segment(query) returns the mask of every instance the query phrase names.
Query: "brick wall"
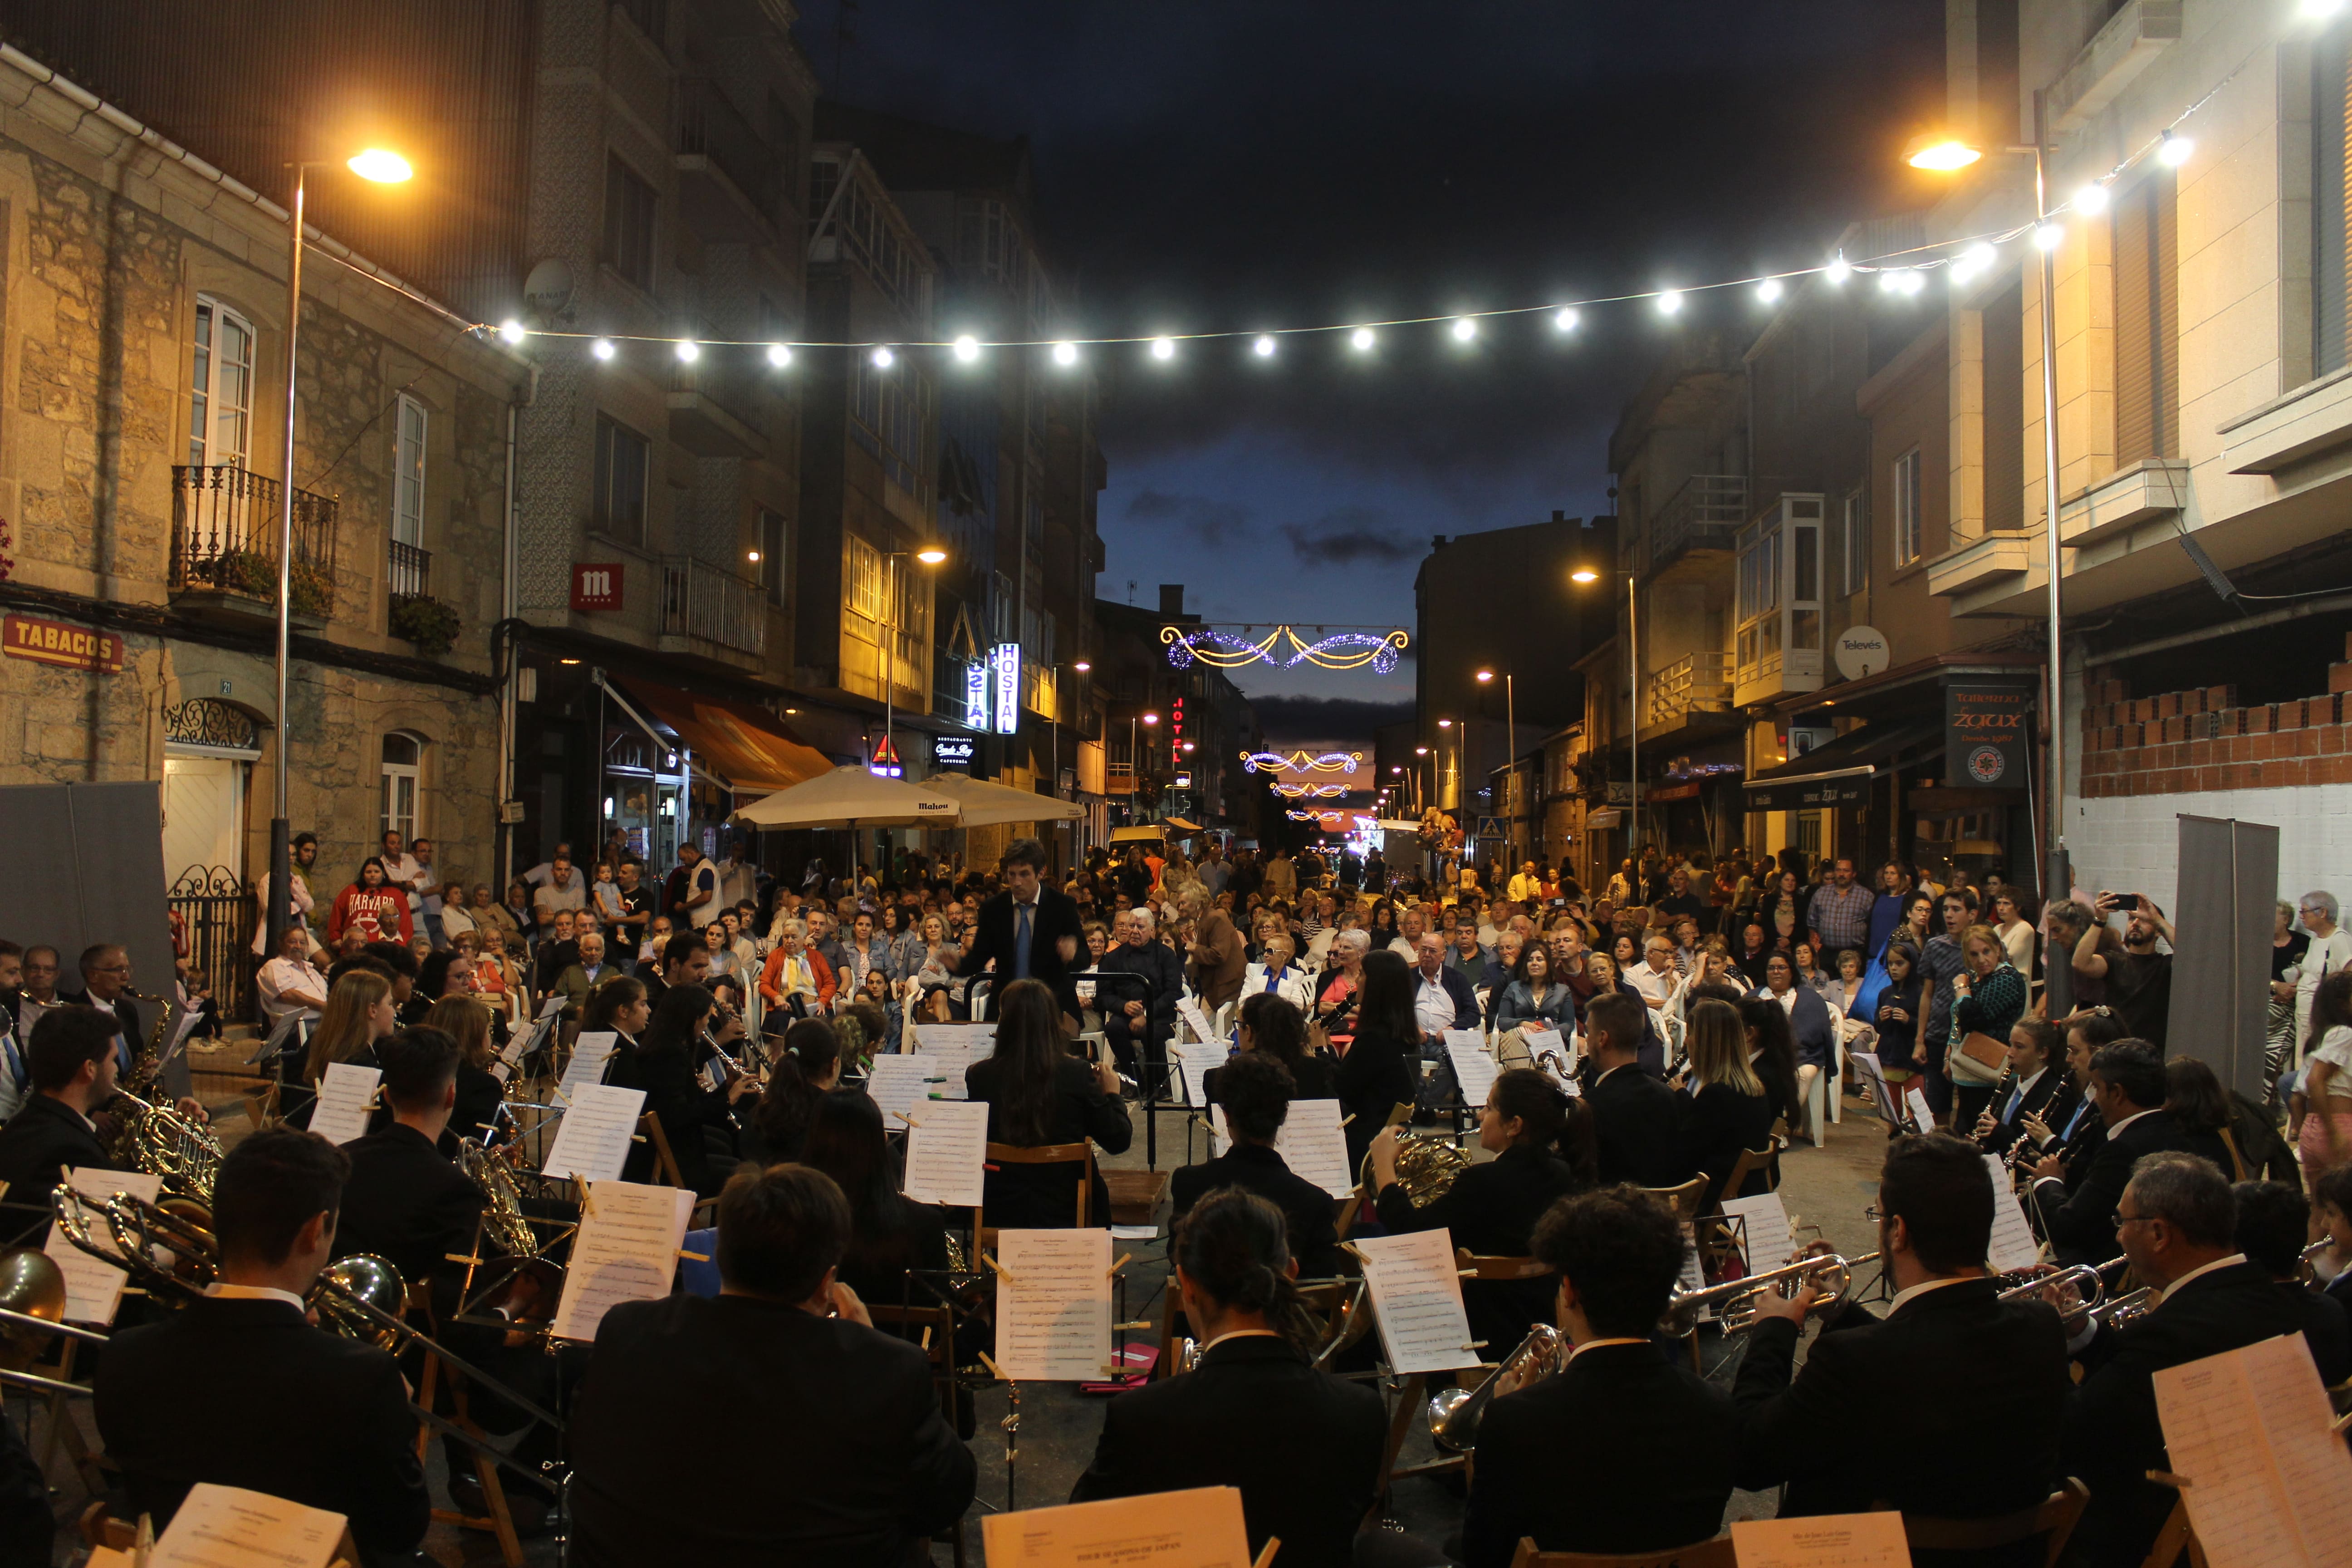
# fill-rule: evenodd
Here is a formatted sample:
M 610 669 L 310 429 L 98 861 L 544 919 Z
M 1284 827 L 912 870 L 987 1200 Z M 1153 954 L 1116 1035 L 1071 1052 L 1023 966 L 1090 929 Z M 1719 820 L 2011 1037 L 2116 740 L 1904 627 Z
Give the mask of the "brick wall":
M 2240 707 L 2234 687 L 2224 685 L 2133 699 L 2121 679 L 2096 683 L 2090 689 L 2083 713 L 2081 793 L 2086 800 L 2352 783 L 2352 637 L 2347 633 L 2346 661 L 2330 665 L 2327 693 L 2275 704 Z

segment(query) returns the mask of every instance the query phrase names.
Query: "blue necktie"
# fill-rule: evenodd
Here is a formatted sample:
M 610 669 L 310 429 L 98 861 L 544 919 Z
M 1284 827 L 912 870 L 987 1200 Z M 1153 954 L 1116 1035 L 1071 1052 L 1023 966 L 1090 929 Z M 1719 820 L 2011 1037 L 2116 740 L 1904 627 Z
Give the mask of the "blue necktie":
M 1015 978 L 1029 978 L 1031 970 L 1031 952 L 1033 938 L 1031 924 L 1032 905 L 1016 902 L 1016 930 L 1014 952 Z
M 2013 1121 L 2022 1097 L 2022 1089 L 2014 1089 L 2000 1117 L 2000 1121 L 2005 1124 Z

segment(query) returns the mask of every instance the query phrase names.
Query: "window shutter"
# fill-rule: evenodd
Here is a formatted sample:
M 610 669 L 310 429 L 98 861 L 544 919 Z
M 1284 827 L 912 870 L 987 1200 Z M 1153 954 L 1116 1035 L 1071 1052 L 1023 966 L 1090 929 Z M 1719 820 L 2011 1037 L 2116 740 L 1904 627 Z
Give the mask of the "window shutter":
M 2015 531 L 2023 527 L 2024 456 L 2023 448 L 2024 374 L 2022 284 L 2021 279 L 1987 303 L 1981 321 L 1983 396 L 1982 448 L 1985 525 L 1988 531 Z
M 2151 281 L 2155 260 L 2155 238 L 2151 195 L 2156 181 L 2150 178 L 2132 188 L 2113 208 L 2113 241 L 2116 455 L 2117 467 L 2126 467 L 2156 455 L 2152 395 L 2153 301 Z

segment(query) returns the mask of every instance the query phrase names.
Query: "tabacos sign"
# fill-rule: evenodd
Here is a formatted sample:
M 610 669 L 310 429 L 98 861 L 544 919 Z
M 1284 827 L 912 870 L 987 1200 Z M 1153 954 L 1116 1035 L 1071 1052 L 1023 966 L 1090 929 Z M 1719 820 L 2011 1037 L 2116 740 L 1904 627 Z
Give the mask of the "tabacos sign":
M 1950 787 L 2024 788 L 2031 690 L 2015 685 L 1955 681 L 1946 685 L 1945 784 Z
M 8 614 L 0 623 L 0 650 L 8 656 L 59 667 L 110 673 L 118 672 L 123 668 L 125 644 L 118 635 L 58 622 Z

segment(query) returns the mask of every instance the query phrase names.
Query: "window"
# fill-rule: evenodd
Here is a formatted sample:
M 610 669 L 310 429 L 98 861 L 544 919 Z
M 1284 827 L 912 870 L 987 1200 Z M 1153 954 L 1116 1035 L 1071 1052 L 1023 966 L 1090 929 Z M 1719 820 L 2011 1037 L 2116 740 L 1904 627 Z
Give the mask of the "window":
M 650 291 L 653 284 L 656 192 L 616 154 L 608 153 L 603 259 L 621 277 L 640 289 Z
M 873 543 L 855 534 L 845 534 L 847 574 L 846 603 L 852 613 L 869 621 L 879 621 L 885 599 L 883 554 Z
M 191 381 L 190 466 L 248 466 L 255 334 L 249 321 L 216 301 L 200 295 L 196 306 Z
M 2139 182 L 2112 205 L 2116 369 L 2116 455 L 2118 467 L 2176 455 L 2180 445 L 2174 174 L 2161 170 Z
M 1924 551 L 1921 484 L 1921 454 L 1916 447 L 1896 458 L 1893 466 L 1894 542 L 1896 565 L 1907 565 L 1918 560 Z
M 1988 531 L 2015 531 L 2024 527 L 2025 455 L 2023 450 L 2025 391 L 2021 279 L 1986 304 L 1980 321 L 1984 524 Z
M 1864 592 L 1868 585 L 1870 545 L 1868 521 L 1867 490 L 1858 488 L 1846 494 L 1843 509 L 1843 593 L 1848 596 Z
M 650 450 L 646 438 L 601 414 L 597 421 L 593 502 L 595 528 L 614 539 L 642 547 L 645 543 L 647 481 Z
M 404 393 L 397 398 L 392 528 L 392 538 L 395 542 L 415 547 L 422 544 L 427 416 L 425 407 Z
M 2347 80 L 2352 80 L 2352 26 L 2337 25 L 2315 38 L 2312 104 L 2314 202 L 2313 309 L 2315 375 L 2328 374 L 2352 361 L 2352 245 L 2347 245 L 2347 213 L 2352 211 L 2352 186 L 2347 185 L 2347 132 L 2352 122 L 2347 122 Z
M 887 478 L 910 495 L 922 497 L 921 477 L 930 387 L 929 380 L 909 367 L 881 369 L 861 355 L 854 361 L 852 437 L 880 461 Z
M 418 824 L 418 803 L 421 777 L 422 738 L 406 731 L 396 731 L 386 733 L 382 743 L 380 824 L 379 832 L 398 831 L 405 843 L 414 840 Z

